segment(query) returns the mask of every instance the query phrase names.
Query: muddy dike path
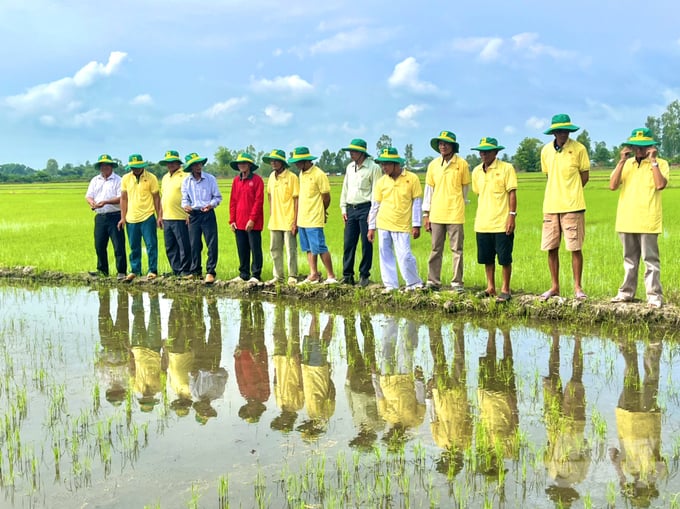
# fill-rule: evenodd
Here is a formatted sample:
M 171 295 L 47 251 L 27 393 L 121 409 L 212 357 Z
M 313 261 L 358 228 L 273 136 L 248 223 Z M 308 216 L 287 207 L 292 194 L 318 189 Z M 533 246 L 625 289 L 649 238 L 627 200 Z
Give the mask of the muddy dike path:
M 92 277 L 87 273 L 65 273 L 50 271 L 38 271 L 31 267 L 0 268 L 0 283 L 29 287 L 33 285 L 58 286 L 89 286 L 95 288 L 124 288 L 130 291 L 160 292 L 184 294 L 194 294 L 276 301 L 303 307 L 321 306 L 329 310 L 354 308 L 358 311 L 438 318 L 454 315 L 474 319 L 492 318 L 523 322 L 536 322 L 544 325 L 559 322 L 560 327 L 614 336 L 642 339 L 649 337 L 680 341 L 680 308 L 669 303 L 658 309 L 649 307 L 646 302 L 637 300 L 629 303 L 611 303 L 607 300 L 589 299 L 585 301 L 562 297 L 554 297 L 542 302 L 537 295 L 516 290 L 508 303 L 496 303 L 495 298 L 484 298 L 477 295 L 480 289 L 470 289 L 461 294 L 449 290 L 433 291 L 422 290 L 407 292 L 395 291 L 385 294 L 380 284 L 372 284 L 365 288 L 342 285 L 306 284 L 295 285 L 218 281 L 209 285 L 201 281 L 159 276 L 155 281 L 140 277 L 131 282 L 121 282 L 113 278 Z

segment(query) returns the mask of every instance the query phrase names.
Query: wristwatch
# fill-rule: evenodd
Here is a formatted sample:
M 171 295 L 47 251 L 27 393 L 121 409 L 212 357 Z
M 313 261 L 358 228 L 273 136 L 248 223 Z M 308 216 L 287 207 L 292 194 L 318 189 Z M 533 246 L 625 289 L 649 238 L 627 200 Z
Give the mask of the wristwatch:
M 511 211 L 510 210 L 509 215 L 514 216 L 518 215 L 517 214 L 517 212 L 515 211 Z
M 659 163 L 655 161 L 656 162 L 651 163 L 652 167 L 659 167 Z

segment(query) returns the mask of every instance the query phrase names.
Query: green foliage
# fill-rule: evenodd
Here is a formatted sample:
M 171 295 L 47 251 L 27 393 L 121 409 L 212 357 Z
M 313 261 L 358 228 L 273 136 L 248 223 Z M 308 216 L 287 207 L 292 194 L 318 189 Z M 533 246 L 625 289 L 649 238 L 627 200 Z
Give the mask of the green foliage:
M 532 172 L 536 172 L 540 171 L 540 154 L 543 143 L 541 141 L 535 138 L 525 138 L 520 143 L 513 159 L 513 163 L 516 169 L 520 171 Z
M 588 131 L 584 129 L 576 138 L 576 142 L 577 141 L 584 145 L 589 155 L 592 155 L 592 146 L 590 137 Z
M 612 159 L 612 153 L 607 147 L 605 142 L 601 141 L 600 142 L 596 142 L 594 152 L 590 153 L 592 159 L 596 165 L 600 166 L 609 164 Z M 618 154 L 616 156 L 618 159 Z
M 467 162 L 471 171 L 482 162 L 480 157 L 477 153 L 473 153 L 466 156 L 465 159 Z
M 385 148 L 393 146 L 391 137 L 385 134 L 382 134 L 376 144 L 377 153 L 381 152 L 383 148 Z

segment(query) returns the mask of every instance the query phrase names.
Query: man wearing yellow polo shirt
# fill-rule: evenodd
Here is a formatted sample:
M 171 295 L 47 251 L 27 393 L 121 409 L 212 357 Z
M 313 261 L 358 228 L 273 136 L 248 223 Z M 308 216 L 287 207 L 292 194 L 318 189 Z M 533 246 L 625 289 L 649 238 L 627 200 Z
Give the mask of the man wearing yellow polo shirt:
M 157 265 L 158 255 L 156 227 L 163 228 L 162 211 L 157 178 L 153 174 L 146 171 L 147 163 L 140 154 L 131 154 L 127 168 L 131 171 L 124 176 L 121 181 L 121 219 L 118 224 L 119 229 L 126 227 L 130 249 L 129 259 L 131 271 L 125 279 L 129 283 L 141 274 L 141 243 L 143 237 L 148 260 L 148 270 L 147 279 L 152 280 L 157 278 Z
M 177 151 L 169 150 L 159 164 L 167 168 L 167 172 L 163 177 L 161 183 L 161 203 L 163 211 L 163 226 L 166 254 L 172 270 L 172 275 L 190 277 L 191 255 L 191 249 L 188 230 L 187 215 L 181 205 L 182 196 L 181 189 L 184 179 L 189 175 L 181 170 L 181 160 Z
M 269 177 L 267 185 L 267 192 L 270 208 L 270 217 L 268 226 L 270 231 L 270 251 L 273 263 L 273 279 L 267 283 L 274 284 L 284 280 L 283 253 L 285 244 L 288 260 L 288 284 L 297 284 L 298 269 L 297 258 L 297 219 L 299 188 L 299 181 L 297 176 L 288 170 L 289 166 L 283 150 L 273 149 L 270 154 L 263 157 L 264 162 L 270 164 L 273 170 Z
M 583 300 L 588 298 L 583 290 L 581 281 L 583 268 L 582 248 L 585 235 L 585 212 L 586 208 L 583 190 L 589 179 L 590 161 L 586 148 L 580 143 L 569 138 L 569 133 L 581 129 L 572 123 L 569 116 L 565 114 L 553 115 L 551 126 L 543 133 L 554 136 L 554 140 L 546 144 L 541 151 L 541 171 L 548 176 L 543 205 L 543 222 L 541 250 L 548 252 L 548 262 L 551 278 L 551 287 L 539 297 L 544 301 L 560 295 L 559 270 L 559 248 L 563 232 L 566 249 L 572 253 L 572 271 L 574 283 L 574 294 L 576 299 Z
M 406 161 L 399 156 L 397 149 L 390 147 L 384 148 L 375 161 L 380 164 L 384 174 L 376 184 L 368 220 L 369 227 L 368 238 L 370 242 L 374 241 L 376 227 L 380 241 L 379 252 L 381 274 L 386 293 L 399 288 L 397 264 L 406 283 L 405 292 L 422 288 L 422 280 L 418 274 L 416 260 L 411 250 L 410 237 L 419 238 L 420 234 L 422 207 L 422 189 L 418 176 L 401 167 Z
M 478 257 L 478 263 L 485 266 L 487 288 L 482 292 L 482 296 L 489 297 L 496 295 L 495 278 L 495 256 L 502 268 L 502 282 L 501 291 L 496 300 L 500 303 L 504 303 L 511 299 L 510 284 L 515 227 L 517 178 L 512 164 L 499 160 L 496 154 L 505 147 L 498 144 L 496 138 L 481 138 L 480 145 L 471 149 L 479 151 L 482 163 L 472 171 L 472 189 L 479 197 L 474 227 L 476 234 Z
M 331 255 L 326 244 L 323 228 L 327 218 L 327 210 L 330 204 L 330 183 L 325 173 L 312 162 L 317 158 L 311 155 L 307 147 L 296 147 L 293 152 L 292 157 L 288 159 L 288 164 L 295 164 L 299 171 L 300 191 L 297 225 L 300 236 L 300 248 L 307 253 L 307 257 L 310 268 L 310 273 L 304 283 L 312 284 L 321 282 L 321 276 L 318 270 L 317 255 L 321 258 L 323 264 L 327 271 L 327 277 L 324 283 L 329 284 L 337 283 L 333 269 Z
M 610 189 L 614 191 L 620 188 L 616 222 L 616 228 L 623 246 L 624 268 L 624 280 L 612 302 L 628 302 L 633 300 L 637 289 L 639 261 L 642 256 L 646 269 L 644 277 L 647 301 L 650 307 L 659 308 L 663 305 L 663 297 L 660 279 L 660 261 L 658 245 L 658 236 L 662 231 L 662 202 L 661 191 L 667 186 L 669 178 L 669 166 L 667 161 L 657 157 L 657 144 L 648 128 L 634 129 L 621 151 L 620 159 L 610 178 Z
M 468 163 L 457 155 L 459 148 L 455 133 L 449 131 L 441 131 L 440 135 L 431 139 L 430 146 L 441 155 L 436 158 L 428 165 L 423 203 L 424 224 L 426 231 L 431 232 L 432 249 L 428 264 L 428 273 L 427 288 L 437 290 L 441 287 L 441 274 L 444 246 L 447 233 L 449 237 L 450 248 L 453 254 L 453 277 L 451 285 L 455 292 L 463 292 L 463 258 L 465 205 L 471 177 Z

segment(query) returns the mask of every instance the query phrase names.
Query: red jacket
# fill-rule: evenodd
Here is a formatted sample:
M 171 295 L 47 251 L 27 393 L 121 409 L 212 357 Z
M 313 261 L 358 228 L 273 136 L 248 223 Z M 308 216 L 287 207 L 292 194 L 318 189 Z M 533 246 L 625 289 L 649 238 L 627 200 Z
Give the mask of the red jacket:
M 263 180 L 259 175 L 251 173 L 250 177 L 242 180 L 240 175 L 234 178 L 232 186 L 230 201 L 230 212 L 229 225 L 236 223 L 236 228 L 242 230 L 246 230 L 246 225 L 249 220 L 254 220 L 254 225 L 253 230 L 259 231 L 263 231 L 263 222 L 264 184 Z

